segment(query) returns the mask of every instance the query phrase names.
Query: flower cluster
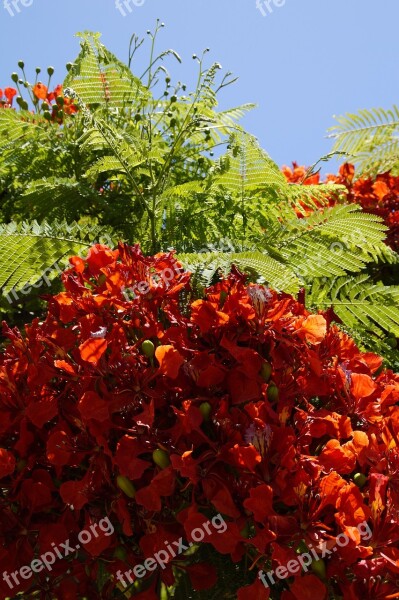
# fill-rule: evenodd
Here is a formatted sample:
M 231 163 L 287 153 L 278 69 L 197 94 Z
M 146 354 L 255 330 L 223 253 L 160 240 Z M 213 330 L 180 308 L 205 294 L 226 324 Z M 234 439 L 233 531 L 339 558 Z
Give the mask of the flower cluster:
M 63 89 L 61 84 L 58 84 L 53 91 L 49 91 L 46 85 L 39 82 L 34 85 L 32 89 L 33 94 L 37 101 L 43 100 L 44 116 L 55 122 L 62 123 L 64 115 L 72 115 L 77 113 L 78 108 L 72 99 L 63 95 Z
M 203 299 L 191 299 L 190 278 L 171 253 L 145 257 L 137 246 L 120 245 L 115 251 L 99 244 L 91 248 L 86 259 L 74 257 L 63 277 L 65 291 L 48 299 L 48 316 L 27 326 L 24 335 L 3 325 L 8 344 L 0 358 L 0 483 L 0 572 L 11 573 L 69 538 L 74 548 L 78 533 L 108 516 L 115 530 L 113 535 L 100 536 L 53 566 L 51 574 L 40 573 L 20 585 L 26 599 L 35 593 L 64 600 L 79 597 L 112 599 L 122 589 L 115 574 L 132 568 L 176 541 L 194 542 L 190 533 L 220 512 L 227 525 L 226 531 L 206 533 L 203 543 L 236 564 L 252 566 L 248 583 L 236 592 L 238 600 L 269 598 L 271 593 L 257 577 L 257 570 L 282 567 L 308 548 L 333 548 L 337 535 L 346 534 L 349 544 L 335 549 L 329 559 L 276 584 L 272 597 L 283 600 L 385 598 L 399 597 L 399 376 L 382 369 L 381 357 L 360 352 L 353 341 L 331 323 L 330 314 L 310 314 L 297 299 L 248 282 L 235 268 L 228 277 L 205 291 Z M 165 569 L 148 572 L 132 596 L 147 600 L 159 598 L 160 581 L 169 586 L 184 573 L 195 591 L 216 586 L 219 575 L 214 565 L 198 561 L 195 544 L 189 551 L 170 560 Z M 372 532 L 371 540 L 362 540 L 357 525 L 367 522 Z M 10 594 L 5 582 L 0 582 L 2 598 Z M 125 289 L 139 289 L 130 299 Z
M 393 250 L 399 252 L 399 176 L 394 176 L 389 173 L 378 174 L 375 178 L 363 177 L 355 180 L 355 169 L 353 165 L 346 163 L 340 167 L 338 176 L 328 175 L 325 181 L 344 185 L 348 190 L 347 201 L 361 205 L 365 211 L 381 216 L 389 230 L 387 234 L 387 242 Z M 287 180 L 291 183 L 303 183 L 307 185 L 320 183 L 320 177 L 318 173 L 308 177 L 306 168 L 293 163 L 292 168 L 284 167 L 283 172 Z M 331 205 L 335 201 L 331 199 Z
M 36 104 L 40 101 L 42 101 L 41 111 L 47 120 L 62 124 L 65 115 L 73 115 L 78 112 L 78 108 L 72 99 L 63 95 L 63 90 L 62 85 L 58 84 L 53 91 L 49 91 L 45 85 L 40 82 L 31 87 L 34 103 Z M 4 91 L 0 88 L 0 108 L 12 108 L 14 97 L 17 96 L 16 100 L 20 107 L 27 110 L 29 104 L 19 96 L 17 90 L 11 87 L 4 88 Z
M 13 104 L 13 98 L 17 95 L 17 91 L 16 89 L 11 87 L 8 87 L 4 89 L 4 93 L 1 88 L 0 90 L 0 108 L 11 108 Z

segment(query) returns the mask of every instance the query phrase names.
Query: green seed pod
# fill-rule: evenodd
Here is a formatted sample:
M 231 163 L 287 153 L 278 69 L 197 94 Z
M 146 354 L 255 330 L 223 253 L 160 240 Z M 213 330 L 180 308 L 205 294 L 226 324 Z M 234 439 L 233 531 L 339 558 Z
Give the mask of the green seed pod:
M 47 69 L 47 72 L 49 76 L 52 76 L 54 73 L 54 68 L 51 66 L 50 65 Z
M 41 68 L 40 67 L 36 67 L 35 71 L 38 75 L 41 71 Z
M 353 478 L 354 483 L 360 488 L 364 487 L 367 481 L 367 477 L 362 473 L 358 472 L 360 473 L 356 473 Z
M 203 417 L 204 422 L 205 422 L 209 421 L 212 409 L 212 407 L 210 403 L 208 402 L 202 402 L 199 408 L 201 413 Z
M 152 341 L 150 340 L 144 340 L 144 341 L 141 346 L 142 351 L 145 356 L 149 358 L 153 357 L 155 353 L 155 347 Z
M 14 73 L 11 74 L 11 78 L 13 82 L 17 83 L 19 79 L 19 78 L 18 74 L 14 72 Z
M 24 67 L 25 65 L 23 60 L 19 60 L 18 63 L 19 68 L 24 69 Z
M 171 96 L 170 101 L 172 103 L 178 102 L 177 101 L 177 97 L 178 96 L 175 95 Z
M 167 468 L 170 464 L 170 462 L 169 455 L 164 450 L 160 449 L 155 449 L 157 450 L 154 450 L 152 455 L 154 463 L 163 469 Z
M 269 362 L 264 362 L 262 365 L 260 372 L 260 375 L 265 382 L 268 382 L 271 376 L 272 372 L 272 367 Z
M 267 396 L 269 401 L 273 403 L 274 402 L 278 401 L 279 397 L 279 391 L 275 383 L 271 382 L 270 383 L 267 390 Z
M 58 96 L 56 99 L 56 102 L 58 106 L 63 106 L 65 102 L 63 97 L 62 96 Z
M 29 107 L 27 102 L 21 97 L 20 96 L 16 98 L 17 105 L 18 104 L 22 110 L 28 110 Z
M 117 486 L 130 498 L 134 498 L 136 493 L 135 487 L 132 483 L 127 477 L 119 475 L 116 480 Z

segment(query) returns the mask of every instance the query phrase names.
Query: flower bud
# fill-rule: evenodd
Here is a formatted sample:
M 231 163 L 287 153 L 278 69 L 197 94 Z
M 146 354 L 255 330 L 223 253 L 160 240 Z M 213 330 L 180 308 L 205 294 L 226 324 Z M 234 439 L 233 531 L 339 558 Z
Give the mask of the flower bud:
M 267 392 L 267 396 L 269 401 L 273 403 L 274 402 L 278 401 L 279 397 L 279 391 L 275 383 L 271 382 L 268 387 Z
M 364 487 L 367 481 L 367 477 L 362 473 L 359 472 L 355 474 L 353 478 L 354 483 L 360 488 Z
M 263 363 L 260 371 L 260 375 L 265 382 L 268 382 L 271 376 L 272 372 L 272 368 L 269 362 L 267 362 L 267 361 Z
M 155 449 L 157 450 L 154 450 L 152 455 L 154 463 L 163 469 L 167 468 L 170 464 L 170 462 L 169 455 L 164 450 L 160 449 Z
M 209 420 L 212 409 L 212 407 L 210 403 L 208 402 L 203 402 L 200 406 L 199 408 L 205 422 Z
M 144 341 L 141 346 L 142 351 L 145 356 L 149 358 L 153 357 L 155 353 L 155 348 L 153 342 L 150 340 L 144 340 Z
M 136 493 L 135 487 L 132 483 L 127 477 L 119 475 L 116 480 L 117 486 L 130 498 L 134 498 Z

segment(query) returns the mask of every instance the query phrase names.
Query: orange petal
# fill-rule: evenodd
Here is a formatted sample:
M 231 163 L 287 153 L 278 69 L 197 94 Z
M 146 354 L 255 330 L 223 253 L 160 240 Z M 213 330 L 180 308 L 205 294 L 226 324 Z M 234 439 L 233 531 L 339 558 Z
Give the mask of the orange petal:
M 176 378 L 181 365 L 183 364 L 184 360 L 182 356 L 173 346 L 169 345 L 163 345 L 157 347 L 155 351 L 155 355 L 160 365 L 160 373 L 164 374 L 172 379 Z
M 80 345 L 79 349 L 82 360 L 97 365 L 100 359 L 104 353 L 107 348 L 107 341 L 102 338 L 90 338 Z
M 298 330 L 298 334 L 308 342 L 312 344 L 319 344 L 325 338 L 327 330 L 327 323 L 325 318 L 321 315 L 309 315 L 303 322 L 301 328 Z

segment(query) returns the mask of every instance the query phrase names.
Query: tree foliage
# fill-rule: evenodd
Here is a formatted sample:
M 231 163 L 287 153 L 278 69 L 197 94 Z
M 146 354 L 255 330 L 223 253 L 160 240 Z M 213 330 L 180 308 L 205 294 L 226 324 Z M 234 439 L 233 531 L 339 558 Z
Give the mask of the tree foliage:
M 149 66 L 140 77 L 132 72 L 136 53 L 144 41 L 133 35 L 131 40 L 128 65 L 122 63 L 100 42 L 99 35 L 91 32 L 80 33 L 81 49 L 76 59 L 68 65 L 68 74 L 51 108 L 42 87 L 29 89 L 34 101 L 35 114 L 28 112 L 25 101 L 18 99 L 22 110 L 0 109 L 0 178 L 1 216 L 6 226 L 0 233 L 2 247 L 12 244 L 12 264 L 7 264 L 7 252 L 3 251 L 4 293 L 10 293 L 10 282 L 20 289 L 41 281 L 42 271 L 77 250 L 76 239 L 68 235 L 68 227 L 99 228 L 111 238 L 139 242 L 146 253 L 175 249 L 186 267 L 192 269 L 199 289 L 236 264 L 255 280 L 264 281 L 282 291 L 297 293 L 303 288 L 313 307 L 324 308 L 331 304 L 346 326 L 358 328 L 359 335 L 371 345 L 389 333 L 399 336 L 399 314 L 395 308 L 396 290 L 384 285 L 377 294 L 371 291 L 377 283 L 368 275 L 374 265 L 395 265 L 399 257 L 384 244 L 385 228 L 378 216 L 366 214 L 355 206 L 344 206 L 346 187 L 337 184 L 311 185 L 289 184 L 274 161 L 237 122 L 252 106 L 246 105 L 221 112 L 218 108 L 218 94 L 234 80 L 230 73 L 219 77 L 220 64 L 206 65 L 207 52 L 194 59 L 198 67 L 197 85 L 191 93 L 182 82 L 173 83 L 164 60 L 182 60 L 173 49 L 156 56 L 156 41 L 161 25 L 149 36 L 151 48 Z M 28 223 L 36 221 L 65 230 L 59 239 L 50 237 Z

